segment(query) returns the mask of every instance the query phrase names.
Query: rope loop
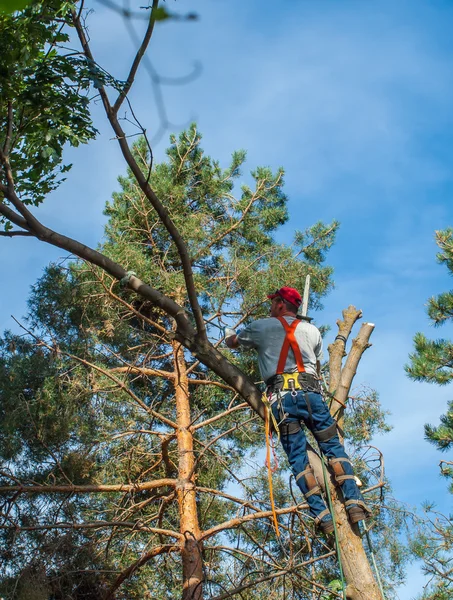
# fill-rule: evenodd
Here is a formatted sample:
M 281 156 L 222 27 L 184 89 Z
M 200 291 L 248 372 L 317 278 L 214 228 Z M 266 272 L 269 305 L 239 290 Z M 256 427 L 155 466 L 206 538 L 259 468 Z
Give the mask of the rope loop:
M 132 276 L 136 276 L 136 272 L 134 271 L 127 271 L 126 275 L 122 278 L 119 281 L 120 286 L 124 288 L 127 287 Z

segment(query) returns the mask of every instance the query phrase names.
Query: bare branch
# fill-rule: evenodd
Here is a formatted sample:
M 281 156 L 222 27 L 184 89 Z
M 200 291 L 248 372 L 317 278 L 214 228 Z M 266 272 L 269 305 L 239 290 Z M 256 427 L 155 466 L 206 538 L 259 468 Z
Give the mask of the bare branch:
M 35 237 L 33 233 L 26 231 L 0 231 L 0 236 L 4 237 L 8 237 L 27 236 Z
M 328 558 L 335 555 L 335 551 L 332 551 L 304 562 L 296 564 L 288 569 L 284 569 L 272 572 L 270 574 L 258 579 L 254 579 L 248 583 L 235 588 L 217 596 L 211 598 L 210 600 L 225 600 L 232 597 L 232 596 L 240 593 L 251 587 L 267 581 L 275 579 L 296 571 L 303 567 Z M 327 589 L 323 586 L 316 586 L 322 589 Z
M 170 216 L 168 211 L 158 198 L 149 183 L 133 156 L 127 141 L 126 135 L 119 122 L 116 114 L 109 103 L 104 87 L 100 86 L 99 90 L 107 116 L 117 138 L 124 157 L 136 180 L 146 197 L 153 207 L 158 215 L 160 220 L 167 230 L 176 246 L 182 263 L 187 292 L 197 328 L 197 337 L 203 345 L 208 344 L 207 335 L 202 312 L 199 304 L 195 286 L 191 261 L 187 246 Z M 85 54 L 88 60 L 95 64 L 92 53 L 81 22 L 73 10 L 73 21 Z
M 201 540 L 207 539 L 218 533 L 227 529 L 235 528 L 244 523 L 255 520 L 268 518 L 272 517 L 273 513 L 272 511 L 261 511 L 232 519 L 218 525 L 202 532 L 200 539 Z M 292 506 L 287 508 L 279 509 L 275 511 L 277 515 L 283 515 L 297 512 L 307 506 L 306 504 L 299 504 L 301 505 Z
M 217 415 L 198 424 L 193 426 L 192 429 L 194 431 L 201 428 L 211 424 L 219 420 L 224 418 L 234 412 L 240 410 L 247 407 L 247 403 L 242 403 L 223 412 Z M 189 382 L 191 381 L 189 378 Z
M 15 492 L 29 494 L 56 493 L 73 494 L 121 492 L 137 492 L 154 489 L 167 486 L 174 487 L 177 485 L 177 480 L 169 478 L 134 484 L 112 484 L 108 485 L 104 484 L 73 485 L 74 484 L 62 485 L 24 485 L 0 486 L 0 493 L 8 493 Z
M 155 14 L 158 4 L 158 0 L 153 0 L 147 29 L 142 42 L 138 50 L 123 89 L 119 95 L 115 103 L 112 108 L 112 113 L 116 114 L 121 106 L 134 82 L 135 76 L 143 56 L 151 39 L 153 33 L 155 22 Z
M 45 525 L 26 526 L 10 525 L 0 525 L 0 530 L 13 530 L 16 532 L 57 530 L 71 529 L 72 530 L 86 530 L 93 529 L 97 530 L 115 528 L 122 528 L 149 533 L 153 533 L 170 537 L 179 538 L 183 538 L 182 534 L 174 531 L 151 527 L 143 525 L 140 521 L 133 522 L 123 521 L 99 521 L 95 522 L 75 523 L 64 522 Z

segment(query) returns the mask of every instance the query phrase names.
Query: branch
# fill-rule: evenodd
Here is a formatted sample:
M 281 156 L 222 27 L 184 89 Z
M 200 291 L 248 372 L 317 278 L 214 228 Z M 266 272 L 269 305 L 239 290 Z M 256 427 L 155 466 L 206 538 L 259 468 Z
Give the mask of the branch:
M 154 489 L 167 486 L 174 487 L 178 484 L 176 479 L 161 479 L 138 484 L 113 484 L 109 485 L 103 484 L 74 485 L 70 484 L 66 485 L 24 485 L 0 486 L 0 493 L 9 493 L 13 492 L 30 494 L 53 493 L 75 494 L 121 492 L 137 492 Z
M 259 513 L 259 508 L 253 505 L 253 504 L 246 500 L 238 498 L 226 493 L 219 490 L 197 486 L 196 489 L 197 492 L 206 493 L 211 495 L 215 495 L 226 499 L 239 504 L 243 507 L 247 507 Z
M 33 233 L 26 231 L 0 231 L 0 236 L 5 237 L 28 236 L 35 237 Z
M 272 511 L 262 511 L 229 520 L 203 532 L 200 537 L 200 541 L 207 539 L 220 532 L 229 529 L 235 528 L 244 523 L 250 521 L 272 517 L 273 513 Z M 281 515 L 294 513 L 308 506 L 306 503 L 298 505 L 276 510 L 276 514 Z
M 225 600 L 232 597 L 233 595 L 238 594 L 251 587 L 267 581 L 281 577 L 296 571 L 302 567 L 310 565 L 321 560 L 324 560 L 335 555 L 335 550 L 322 555 L 297 564 L 289 568 L 273 572 L 259 579 L 254 580 L 248 583 L 235 588 L 220 595 L 211 598 L 210 600 Z M 310 582 L 324 590 L 327 589 L 323 586 L 318 586 L 314 582 Z
M 208 340 L 202 312 L 199 304 L 195 286 L 191 261 L 187 247 L 177 228 L 170 217 L 169 212 L 160 201 L 151 187 L 133 156 L 127 141 L 127 137 L 118 120 L 116 114 L 109 103 L 104 86 L 99 86 L 99 92 L 103 102 L 107 117 L 117 138 L 123 155 L 137 182 L 148 200 L 155 210 L 160 220 L 167 230 L 176 246 L 181 260 L 188 296 L 197 327 L 197 336 L 201 343 L 208 345 Z M 72 11 L 73 22 L 78 34 L 85 55 L 91 63 L 95 64 L 93 56 L 81 22 L 75 11 Z
M 130 365 L 132 366 L 115 367 L 108 369 L 109 372 L 116 373 L 136 374 L 148 376 L 156 376 L 161 377 L 172 380 L 175 378 L 175 374 L 171 372 L 155 369 L 144 367 L 137 367 Z
M 192 427 L 192 431 L 196 431 L 196 430 L 211 424 L 225 417 L 238 410 L 242 410 L 243 408 L 247 407 L 247 403 L 242 403 L 238 405 L 229 409 L 228 410 L 202 422 Z M 190 383 L 190 378 L 189 381 Z
M 204 379 L 192 379 L 188 378 L 188 384 L 191 385 L 203 385 L 207 386 L 210 385 L 224 389 L 231 392 L 235 392 L 235 390 L 230 386 L 224 383 L 219 382 L 214 380 Z
M 7 131 L 3 148 L 3 152 L 5 156 L 8 156 L 10 150 L 12 138 L 13 120 L 13 113 L 12 102 L 8 100 L 7 119 Z
M 26 230 L 31 231 L 31 229 L 28 225 L 26 220 L 6 205 L 0 200 L 0 212 L 3 216 L 16 225 Z M 8 191 L 6 187 L 0 184 L 0 190 L 4 195 L 7 199 Z M 34 235 L 34 233 L 31 234 Z
M 149 44 L 153 33 L 155 22 L 155 14 L 158 4 L 158 0 L 153 0 L 150 17 L 145 35 L 136 55 L 131 67 L 127 80 L 112 109 L 112 113 L 116 115 L 132 86 L 139 66 L 142 58 Z
M 114 598 L 114 593 L 121 585 L 125 580 L 132 576 L 135 571 L 156 556 L 166 553 L 176 552 L 181 550 L 180 546 L 172 545 L 163 545 L 153 549 L 145 554 L 139 559 L 136 561 L 120 574 L 106 594 L 103 600 L 110 600 Z
M 134 522 L 122 521 L 97 521 L 99 522 L 75 523 L 68 523 L 64 522 L 48 525 L 24 526 L 8 525 L 0 525 L 0 530 L 11 530 L 16 532 L 29 531 L 64 529 L 84 530 L 87 529 L 104 529 L 120 527 L 137 531 L 141 531 L 149 533 L 153 533 L 170 537 L 179 538 L 183 539 L 183 535 L 171 530 L 149 527 L 142 524 L 138 521 Z

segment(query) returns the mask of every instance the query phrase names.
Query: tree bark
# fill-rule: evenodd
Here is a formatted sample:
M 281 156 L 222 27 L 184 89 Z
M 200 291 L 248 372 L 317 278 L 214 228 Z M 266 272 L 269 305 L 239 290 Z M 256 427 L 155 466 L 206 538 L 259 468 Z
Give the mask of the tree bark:
M 191 421 L 188 378 L 183 346 L 175 340 L 172 344 L 173 348 L 175 369 L 175 389 L 177 432 L 176 432 L 179 456 L 177 493 L 180 518 L 180 531 L 183 537 L 181 553 L 183 570 L 183 600 L 202 600 L 203 594 L 202 543 L 200 539 L 200 530 L 197 509 L 194 467 L 193 434 L 190 427 Z

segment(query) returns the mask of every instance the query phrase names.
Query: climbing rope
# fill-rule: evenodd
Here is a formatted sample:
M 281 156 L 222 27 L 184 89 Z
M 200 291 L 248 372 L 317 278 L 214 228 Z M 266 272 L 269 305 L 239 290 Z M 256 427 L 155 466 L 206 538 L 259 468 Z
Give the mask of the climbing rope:
M 279 538 L 280 534 L 275 506 L 273 491 L 272 474 L 277 470 L 278 466 L 275 453 L 275 447 L 272 443 L 272 436 L 270 424 L 272 419 L 272 423 L 277 434 L 277 443 L 279 440 L 279 432 L 278 425 L 271 409 L 270 400 L 264 391 L 262 399 L 265 409 L 265 426 L 266 448 L 266 459 L 265 463 L 267 468 L 271 507 L 274 524 L 277 537 Z M 271 465 L 271 449 L 274 456 L 275 466 L 273 469 Z
M 385 596 L 379 570 L 376 561 L 372 544 L 371 539 L 369 535 L 369 530 L 364 522 L 363 527 L 364 533 L 366 537 L 369 550 L 372 560 L 374 568 L 379 589 L 383 599 L 385 600 Z

